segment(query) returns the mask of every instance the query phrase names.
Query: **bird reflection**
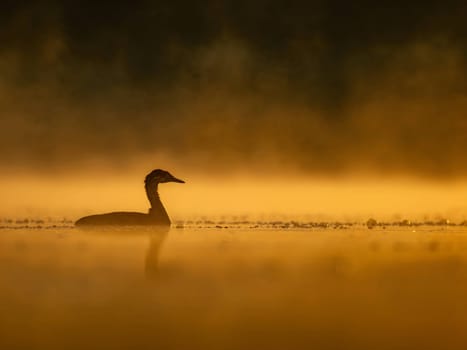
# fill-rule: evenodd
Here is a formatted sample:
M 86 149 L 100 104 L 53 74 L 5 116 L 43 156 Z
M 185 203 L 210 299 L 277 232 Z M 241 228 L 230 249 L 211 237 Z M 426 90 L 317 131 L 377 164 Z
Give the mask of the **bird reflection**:
M 159 274 L 159 258 L 162 247 L 168 235 L 170 228 L 159 227 L 159 229 L 149 234 L 149 246 L 146 254 L 145 263 L 145 276 L 149 279 L 153 280 L 158 278 Z
M 104 227 L 97 229 L 94 227 L 79 227 L 79 232 L 91 239 L 87 242 L 91 242 L 95 239 L 93 238 L 104 237 L 110 238 L 115 241 L 124 240 L 120 242 L 123 242 L 129 238 L 139 240 L 143 239 L 148 241 L 148 247 L 146 248 L 146 252 L 143 269 L 147 278 L 150 279 L 156 279 L 159 273 L 159 258 L 161 249 L 169 234 L 170 228 L 169 226 L 153 226 L 151 227 L 141 227 L 136 229 L 133 227 L 122 227 L 118 228 Z

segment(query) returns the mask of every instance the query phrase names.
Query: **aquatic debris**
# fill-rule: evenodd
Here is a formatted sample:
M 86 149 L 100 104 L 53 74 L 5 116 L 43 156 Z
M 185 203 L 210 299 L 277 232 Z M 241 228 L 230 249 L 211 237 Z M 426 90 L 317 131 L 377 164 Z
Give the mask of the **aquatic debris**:
M 372 217 L 363 222 L 319 221 L 306 221 L 292 220 L 288 221 L 274 220 L 239 220 L 231 221 L 227 219 L 217 220 L 210 218 L 204 218 L 201 220 L 183 220 L 180 218 L 173 223 L 172 228 L 177 229 L 188 229 L 192 228 L 207 229 L 242 229 L 275 230 L 344 230 L 354 228 L 365 227 L 369 229 L 379 229 L 384 230 L 394 228 L 407 229 L 411 228 L 412 230 L 418 227 L 467 227 L 467 220 L 457 223 L 455 223 L 448 219 L 442 219 L 419 221 L 413 221 L 406 219 L 399 221 L 379 221 Z M 69 219 L 59 218 L 55 219 L 47 218 L 43 219 L 37 218 L 4 218 L 0 220 L 0 229 L 44 229 L 73 228 L 73 221 Z
M 436 224 L 440 226 L 445 226 L 450 225 L 450 220 L 448 219 L 440 219 Z
M 375 219 L 371 218 L 367 220 L 366 224 L 368 228 L 368 229 L 372 229 L 379 224 L 377 222 Z
M 409 220 L 405 219 L 399 222 L 399 226 L 412 226 L 412 222 Z

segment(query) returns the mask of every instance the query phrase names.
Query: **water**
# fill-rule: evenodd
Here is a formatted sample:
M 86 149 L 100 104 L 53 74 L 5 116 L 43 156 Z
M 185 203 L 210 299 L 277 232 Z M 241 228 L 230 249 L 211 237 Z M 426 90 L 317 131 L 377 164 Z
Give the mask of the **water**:
M 225 224 L 198 228 L 196 223 L 166 232 L 155 232 L 147 229 L 82 231 L 65 224 L 33 229 L 20 226 L 0 229 L 0 349 L 209 349 L 467 349 L 465 329 L 467 318 L 467 232 L 466 226 L 376 226 L 370 230 L 364 225 L 342 225 L 277 228 L 273 225 Z

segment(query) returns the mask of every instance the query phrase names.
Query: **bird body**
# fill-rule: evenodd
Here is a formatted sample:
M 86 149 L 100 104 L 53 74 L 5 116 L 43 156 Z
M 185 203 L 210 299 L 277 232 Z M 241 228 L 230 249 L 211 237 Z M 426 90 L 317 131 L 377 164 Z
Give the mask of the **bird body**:
M 111 212 L 111 213 L 92 215 L 84 217 L 75 222 L 75 226 L 92 225 L 123 225 L 127 226 L 144 225 L 170 225 L 171 222 L 166 220 L 162 221 L 148 214 L 136 212 Z
M 157 168 L 147 175 L 145 179 L 145 188 L 148 199 L 151 205 L 148 213 L 128 212 L 114 212 L 83 217 L 76 221 L 75 225 L 79 227 L 88 226 L 138 226 L 142 225 L 165 226 L 170 226 L 171 222 L 169 217 L 160 199 L 158 192 L 158 184 L 161 183 L 171 182 L 184 183 L 184 181 L 176 178 L 166 171 Z

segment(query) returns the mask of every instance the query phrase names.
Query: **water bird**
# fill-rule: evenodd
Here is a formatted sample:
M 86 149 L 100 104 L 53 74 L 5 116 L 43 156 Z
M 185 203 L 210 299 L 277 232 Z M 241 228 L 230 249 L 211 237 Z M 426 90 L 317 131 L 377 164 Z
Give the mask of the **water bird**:
M 145 225 L 166 226 L 170 226 L 171 222 L 169 217 L 160 199 L 158 192 L 158 185 L 161 183 L 173 182 L 180 183 L 185 183 L 184 181 L 175 177 L 165 170 L 157 169 L 150 172 L 146 177 L 144 182 L 146 194 L 151 205 L 148 213 L 130 212 L 114 212 L 83 217 L 76 221 L 75 225 L 79 227 L 86 226 L 136 226 Z

